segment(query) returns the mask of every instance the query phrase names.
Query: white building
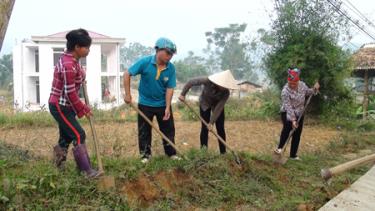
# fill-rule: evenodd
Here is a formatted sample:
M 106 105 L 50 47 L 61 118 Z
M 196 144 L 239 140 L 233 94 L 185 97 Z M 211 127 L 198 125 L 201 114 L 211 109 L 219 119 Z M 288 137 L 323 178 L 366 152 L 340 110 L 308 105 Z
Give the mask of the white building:
M 66 41 L 65 36 L 68 31 L 46 36 L 32 36 L 31 40 L 23 42 L 13 48 L 13 66 L 14 100 L 15 108 L 23 111 L 34 110 L 38 110 L 42 108 L 48 108 L 48 103 L 53 77 L 54 66 L 62 53 L 66 47 Z M 125 42 L 125 38 L 112 38 L 104 35 L 89 31 L 92 41 L 89 56 L 80 60 L 81 64 L 86 70 L 86 77 L 88 90 L 88 94 L 91 104 L 95 105 L 99 108 L 110 108 L 118 105 L 123 102 L 120 89 L 122 72 L 120 74 L 120 47 Z

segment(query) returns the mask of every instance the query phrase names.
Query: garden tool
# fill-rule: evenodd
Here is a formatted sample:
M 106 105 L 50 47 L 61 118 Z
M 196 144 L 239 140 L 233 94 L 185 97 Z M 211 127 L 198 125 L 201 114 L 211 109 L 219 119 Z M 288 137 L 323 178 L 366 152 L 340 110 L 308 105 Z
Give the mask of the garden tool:
M 168 144 L 172 146 L 176 151 L 179 154 L 186 160 L 188 160 L 181 152 L 181 151 L 177 149 L 176 145 L 162 132 L 158 129 L 148 117 L 134 104 L 132 103 L 130 103 L 130 105 L 137 113 L 141 115 L 144 119 L 162 138 L 168 142 Z
M 94 125 L 94 120 L 93 116 L 89 117 L 88 118 L 93 137 L 94 143 L 98 165 L 98 170 L 101 175 L 98 179 L 98 190 L 102 191 L 116 187 L 115 186 L 115 180 L 113 176 L 105 176 L 104 174 L 104 170 L 103 166 L 99 149 L 99 145 L 96 132 Z M 83 92 L 86 105 L 90 105 L 88 96 L 87 91 L 87 89 L 86 80 L 83 84 Z M 86 151 L 87 156 L 88 158 L 87 149 Z
M 198 117 L 199 117 L 200 121 L 206 126 L 209 131 L 217 137 L 219 141 L 229 149 L 235 158 L 235 160 L 237 164 L 241 164 L 241 161 L 238 155 L 227 143 L 227 142 L 214 131 L 209 129 L 209 125 L 208 124 L 193 108 L 184 100 L 185 101 L 181 101 Z
M 366 163 L 373 162 L 375 162 L 375 154 L 371 154 L 361 158 L 359 158 L 355 160 L 344 163 L 328 169 L 322 169 L 321 171 L 321 175 L 323 179 L 327 181 L 328 180 L 332 177 L 339 174 L 352 169 Z
M 274 152 L 273 157 L 273 159 L 274 163 L 282 165 L 286 163 L 288 159 L 289 158 L 284 157 L 283 154 L 285 151 L 288 144 L 294 133 L 297 128 L 293 128 L 290 132 L 286 142 L 283 147 L 281 151 L 281 153 Z M 310 95 L 308 98 L 306 103 L 297 121 L 297 124 L 299 124 L 299 122 L 302 116 L 303 116 L 306 109 L 306 108 L 310 102 L 313 95 Z
M 54 164 L 58 169 L 63 170 L 65 165 L 65 162 L 67 158 L 68 149 L 62 147 L 57 144 L 53 149 L 53 160 Z

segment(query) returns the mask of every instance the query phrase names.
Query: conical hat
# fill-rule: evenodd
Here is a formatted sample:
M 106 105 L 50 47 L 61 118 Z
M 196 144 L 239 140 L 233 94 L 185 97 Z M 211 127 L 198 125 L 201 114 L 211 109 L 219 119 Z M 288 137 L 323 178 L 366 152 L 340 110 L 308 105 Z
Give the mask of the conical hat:
M 235 80 L 230 70 L 226 70 L 221 72 L 220 72 L 209 76 L 208 79 L 215 84 L 228 89 L 237 89 L 239 88 L 237 84 L 238 84 L 238 81 Z

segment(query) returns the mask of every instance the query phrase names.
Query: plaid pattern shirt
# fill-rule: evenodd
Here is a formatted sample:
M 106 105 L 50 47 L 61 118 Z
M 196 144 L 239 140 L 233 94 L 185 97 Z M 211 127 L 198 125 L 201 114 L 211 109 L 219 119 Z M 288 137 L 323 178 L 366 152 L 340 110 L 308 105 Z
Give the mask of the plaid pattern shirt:
M 50 93 L 49 103 L 55 104 L 57 103 L 60 105 L 70 107 L 72 108 L 79 118 L 81 117 L 90 111 L 89 107 L 82 102 L 79 97 L 79 92 L 81 85 L 85 78 L 85 74 L 81 67 L 79 63 L 73 56 L 74 55 L 64 52 L 59 59 L 59 60 L 54 69 L 54 76 L 52 84 L 51 95 Z
M 298 88 L 295 90 L 289 88 L 288 84 L 285 85 L 281 93 L 282 104 L 281 108 L 281 112 L 286 112 L 287 114 L 287 120 L 290 121 L 297 121 L 297 117 L 299 117 L 302 113 L 302 111 L 304 107 L 305 102 L 305 98 L 310 95 L 315 94 L 315 92 L 313 88 L 308 88 L 306 84 L 304 82 L 300 81 L 299 80 Z

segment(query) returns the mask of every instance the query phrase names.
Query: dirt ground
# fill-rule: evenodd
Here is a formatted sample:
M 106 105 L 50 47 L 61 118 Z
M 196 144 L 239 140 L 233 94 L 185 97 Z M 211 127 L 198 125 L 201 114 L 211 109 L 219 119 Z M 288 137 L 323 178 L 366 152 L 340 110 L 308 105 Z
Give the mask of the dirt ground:
M 161 198 L 174 193 L 177 187 L 186 188 L 195 184 L 192 176 L 178 170 L 178 169 L 167 171 L 160 171 L 153 175 L 143 174 L 139 175 L 136 179 L 129 181 L 121 182 L 117 184 L 120 194 L 126 195 L 128 203 L 132 206 L 146 208 L 150 206 L 156 201 Z M 277 143 L 282 125 L 276 121 L 227 121 L 225 126 L 227 135 L 227 142 L 234 150 L 241 151 L 246 151 L 252 153 L 264 153 L 271 154 Z M 135 157 L 139 156 L 137 137 L 137 127 L 136 122 L 129 122 L 127 123 L 115 123 L 97 124 L 96 128 L 100 145 L 100 150 L 104 156 L 117 157 Z M 28 128 L 0 129 L 0 140 L 8 144 L 16 145 L 22 149 L 27 150 L 39 156 L 51 158 L 52 154 L 52 147 L 56 144 L 58 136 L 58 131 L 57 127 L 49 127 L 45 128 Z M 339 132 L 334 129 L 312 124 L 305 124 L 300 147 L 300 155 L 303 156 L 303 153 L 314 151 L 339 138 Z M 199 148 L 200 122 L 176 121 L 176 145 L 183 152 L 193 148 Z M 152 147 L 153 155 L 164 155 L 161 139 L 155 131 L 153 133 L 153 145 Z M 94 153 L 94 150 L 91 131 L 89 125 L 82 125 L 86 131 L 88 145 L 90 154 Z M 218 152 L 218 144 L 216 138 L 210 134 L 209 141 L 209 149 Z M 237 207 L 241 210 L 251 210 L 251 208 L 245 208 Z M 202 209 L 192 207 L 188 210 L 200 210 Z M 263 163 L 259 163 L 259 168 L 264 167 Z M 72 154 L 67 159 L 72 159 Z M 311 209 L 300 209 L 303 210 L 313 210 Z
M 282 125 L 277 121 L 227 121 L 225 126 L 227 135 L 227 142 L 234 150 L 245 151 L 252 153 L 269 153 L 275 148 L 278 141 Z M 100 150 L 104 156 L 127 157 L 139 156 L 137 136 L 137 129 L 136 122 L 130 122 L 126 123 L 115 123 L 97 124 L 96 128 L 100 144 Z M 28 128 L 0 129 L 0 140 L 9 144 L 16 145 L 37 155 L 50 157 L 52 153 L 52 147 L 57 143 L 58 133 L 57 127 L 48 127 L 46 128 Z M 299 155 L 309 151 L 314 151 L 339 138 L 339 131 L 324 126 L 308 124 L 304 125 L 300 147 Z M 200 122 L 175 121 L 176 133 L 176 145 L 182 152 L 193 148 L 199 148 L 200 143 L 199 139 L 200 129 Z M 153 155 L 163 155 L 164 153 L 161 140 L 155 130 L 153 134 L 152 151 Z M 94 153 L 92 138 L 92 134 L 89 125 L 82 125 L 86 131 L 88 147 L 90 152 Z M 209 142 L 209 150 L 219 151 L 217 141 L 214 136 L 210 135 Z

